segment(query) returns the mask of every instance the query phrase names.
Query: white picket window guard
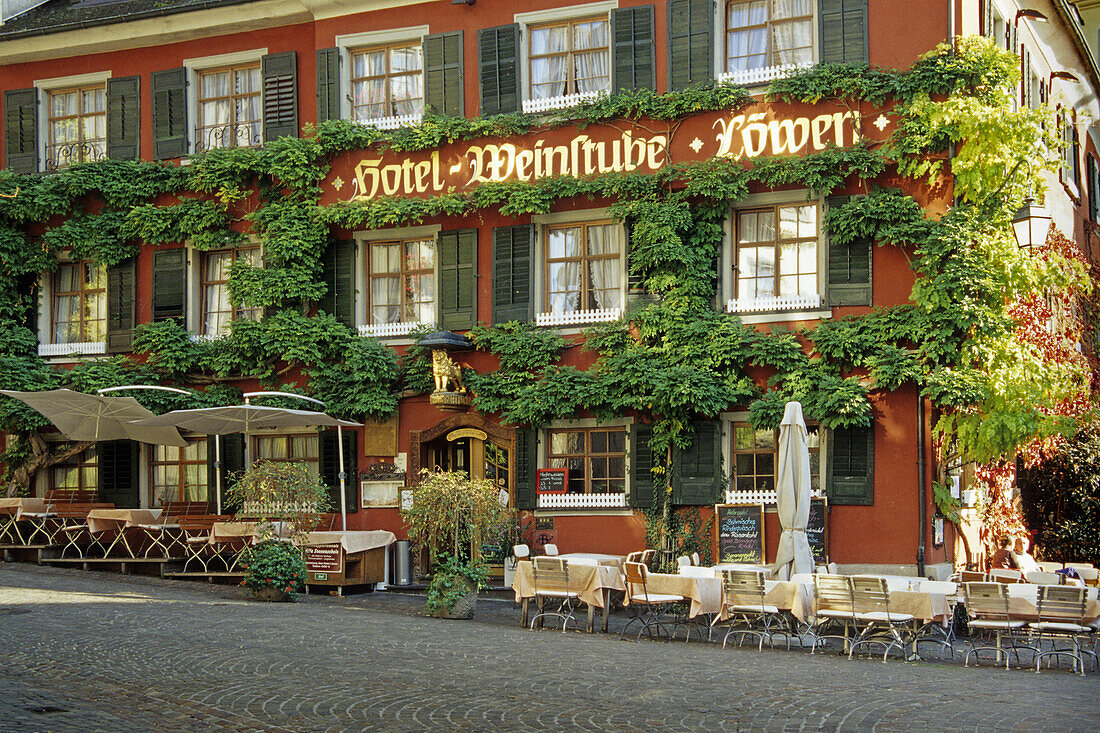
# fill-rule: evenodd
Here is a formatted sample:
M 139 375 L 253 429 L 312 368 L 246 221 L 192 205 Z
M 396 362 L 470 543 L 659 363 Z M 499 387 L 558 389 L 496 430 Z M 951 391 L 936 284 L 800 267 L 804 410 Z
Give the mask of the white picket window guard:
M 801 64 L 791 64 L 752 69 L 732 71 L 721 74 L 717 77 L 717 81 L 721 83 L 750 86 L 789 76 L 794 73 L 811 67 L 812 63 L 803 63 Z
M 818 308 L 822 306 L 822 299 L 820 293 L 810 295 L 770 296 L 754 298 L 730 299 L 727 304 L 727 312 L 734 313 L 799 310 Z
M 522 107 L 524 113 L 535 113 L 567 108 L 580 104 L 596 100 L 601 92 L 580 92 L 548 98 L 523 100 Z
M 423 115 L 422 111 L 417 113 L 379 118 L 359 120 L 359 123 L 365 126 L 374 127 L 381 130 L 390 130 L 417 125 L 422 121 Z
M 733 504 L 758 504 L 773 505 L 777 503 L 777 490 L 726 490 L 725 495 L 726 503 Z M 813 491 L 812 497 L 817 498 L 823 495 L 820 491 Z
M 360 325 L 358 329 L 360 336 L 381 337 L 388 337 L 405 336 L 414 330 L 425 327 L 430 329 L 434 329 L 435 325 L 431 323 L 409 322 L 398 322 L 394 323 L 387 323 L 367 325 Z
M 626 493 L 594 494 L 575 494 L 538 494 L 538 508 L 542 509 L 611 508 L 623 508 L 627 506 Z
M 38 355 L 45 357 L 77 355 L 97 355 L 106 353 L 106 342 L 75 342 L 73 343 L 49 344 L 39 344 L 38 349 Z
M 198 343 L 211 343 L 225 339 L 229 336 L 229 332 L 221 332 L 223 333 L 211 334 L 190 334 L 190 341 Z
M 611 308 L 609 309 L 600 309 L 576 311 L 563 313 L 550 312 L 546 313 L 541 313 L 536 316 L 536 326 L 554 326 L 574 324 L 581 324 L 613 321 L 619 319 L 622 313 L 621 308 Z

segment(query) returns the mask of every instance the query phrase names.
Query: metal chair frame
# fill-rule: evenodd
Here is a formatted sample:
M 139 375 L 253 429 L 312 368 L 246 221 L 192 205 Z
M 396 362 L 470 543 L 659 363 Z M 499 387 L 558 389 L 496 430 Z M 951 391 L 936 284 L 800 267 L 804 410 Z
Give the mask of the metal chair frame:
M 883 663 L 887 661 L 890 650 L 896 647 L 905 655 L 906 646 L 912 642 L 914 617 L 908 614 L 891 613 L 889 609 L 889 591 L 886 579 L 879 577 L 856 577 L 850 578 L 856 623 L 862 626 L 859 634 L 849 647 L 849 659 L 851 659 L 857 648 L 864 645 L 880 645 L 884 646 Z
M 831 574 L 814 574 L 815 604 L 814 622 L 807 631 L 814 636 L 811 654 L 815 653 L 819 640 L 831 638 L 842 639 L 844 653 L 849 651 L 852 639 L 850 632 L 856 625 L 851 579 L 847 576 Z M 841 624 L 843 634 L 824 634 L 820 632 L 831 624 Z
M 631 617 L 621 631 L 620 640 L 624 638 L 627 630 L 634 622 L 640 621 L 642 626 L 638 634 L 638 641 L 645 632 L 653 639 L 653 630 L 656 629 L 657 639 L 665 631 L 666 639 L 671 640 L 674 636 L 676 626 L 681 625 L 679 621 L 671 623 L 673 630 L 670 634 L 667 628 L 670 624 L 661 618 L 665 606 L 685 601 L 683 597 L 670 595 L 665 598 L 654 600 L 647 587 L 647 578 L 649 571 L 642 562 L 625 562 L 624 567 L 627 607 Z M 641 586 L 641 595 L 637 594 L 635 588 Z
M 731 635 L 739 634 L 738 646 L 742 646 L 745 635 L 759 638 L 758 651 L 762 651 L 763 643 L 766 637 L 774 649 L 774 634 L 781 633 L 785 638 L 788 651 L 792 635 L 788 619 L 775 607 L 765 603 L 766 587 L 764 575 L 761 571 L 727 569 L 722 571 L 723 599 L 732 613 L 730 626 L 723 640 L 723 649 Z M 772 627 L 776 624 L 783 627 L 781 631 Z
M 1038 620 L 1029 626 L 1029 631 L 1034 633 L 1041 651 L 1044 636 L 1050 638 L 1052 649 L 1035 654 L 1035 672 L 1040 672 L 1041 661 L 1044 657 L 1051 658 L 1057 659 L 1062 656 L 1070 656 L 1073 662 L 1072 671 L 1085 675 L 1085 655 L 1092 656 L 1093 668 L 1097 667 L 1097 657 L 1094 651 L 1082 647 L 1081 642 L 1082 637 L 1092 638 L 1095 632 L 1086 622 L 1085 614 L 1087 603 L 1086 588 L 1073 586 L 1040 585 L 1038 589 Z M 1065 649 L 1058 649 L 1057 638 L 1070 639 L 1072 647 Z
M 1009 669 L 1010 659 L 1014 655 L 1019 665 L 1019 649 L 1028 649 L 1035 653 L 1035 649 L 1017 638 L 1016 633 L 1025 627 L 1026 623 L 1021 620 L 1013 620 L 1010 611 L 1008 590 L 1006 584 L 993 582 L 965 582 L 963 587 L 966 610 L 971 619 L 969 623 L 972 638 L 971 646 L 964 659 L 964 666 L 968 666 L 971 655 L 978 657 L 982 651 L 994 651 L 998 665 L 1003 654 L 1005 661 L 1005 669 Z M 995 635 L 996 645 L 974 645 L 973 636 L 992 631 Z M 1006 649 L 1003 644 L 1006 636 L 1009 645 Z
M 578 595 L 568 589 L 569 572 L 567 560 L 557 557 L 537 556 L 532 559 L 534 588 L 539 611 L 530 620 L 530 629 L 536 629 L 536 622 L 547 617 L 556 617 L 562 619 L 562 631 L 565 632 L 570 621 L 576 624 L 576 619 L 573 612 L 575 608 L 574 603 L 578 601 Z M 544 604 L 547 599 L 560 602 L 556 610 L 544 611 Z
M 953 660 L 954 646 L 956 639 L 955 630 L 956 620 L 959 613 L 959 600 L 958 596 L 959 590 L 956 583 L 955 591 L 947 594 L 947 600 L 949 611 L 946 626 L 935 620 L 929 621 L 916 630 L 914 641 L 919 655 L 919 645 L 923 643 L 931 643 L 939 645 L 942 651 L 948 651 L 948 658 Z

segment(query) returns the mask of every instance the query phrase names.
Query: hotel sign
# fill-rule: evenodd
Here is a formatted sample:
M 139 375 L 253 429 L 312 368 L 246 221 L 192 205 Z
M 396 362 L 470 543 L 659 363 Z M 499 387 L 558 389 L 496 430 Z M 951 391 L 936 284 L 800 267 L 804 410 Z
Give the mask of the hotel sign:
M 715 112 L 702 114 L 673 123 L 624 121 L 590 126 L 579 133 L 575 127 L 563 127 L 503 140 L 494 138 L 445 145 L 433 151 L 407 155 L 369 151 L 347 152 L 336 159 L 325 185 L 324 203 L 336 200 L 371 200 L 388 196 L 421 197 L 467 191 L 487 182 L 530 181 L 556 176 L 586 177 L 611 172 L 653 173 L 673 163 L 714 158 L 744 160 L 773 155 L 803 155 L 821 151 L 831 146 L 847 147 L 866 137 L 860 112 L 848 110 L 821 112 L 822 105 L 801 108 L 818 114 L 797 114 L 787 105 L 760 105 L 734 115 Z M 890 120 L 880 114 L 874 125 L 880 134 Z

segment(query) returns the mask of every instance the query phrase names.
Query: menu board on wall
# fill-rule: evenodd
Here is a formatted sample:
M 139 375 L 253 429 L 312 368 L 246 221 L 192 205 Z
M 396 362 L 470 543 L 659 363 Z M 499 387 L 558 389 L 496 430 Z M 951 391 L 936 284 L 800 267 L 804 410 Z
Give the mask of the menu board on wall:
M 568 470 L 565 468 L 545 468 L 537 470 L 537 492 L 540 494 L 562 494 L 566 493 L 568 484 Z
M 815 564 L 823 564 L 828 563 L 828 512 L 827 499 L 823 497 L 811 498 L 809 518 L 807 528 L 807 536 L 813 555 Z
M 757 565 L 763 565 L 765 561 L 764 522 L 764 506 L 760 504 L 728 504 L 716 506 L 717 521 L 715 522 L 716 540 L 719 563 L 733 563 Z

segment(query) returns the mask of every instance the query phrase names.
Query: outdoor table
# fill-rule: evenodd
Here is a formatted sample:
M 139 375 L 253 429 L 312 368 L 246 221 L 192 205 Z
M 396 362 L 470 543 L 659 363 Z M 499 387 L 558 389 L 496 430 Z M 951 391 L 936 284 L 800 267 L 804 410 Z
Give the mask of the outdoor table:
M 45 519 L 51 516 L 47 511 L 47 505 L 44 499 L 27 497 L 16 497 L 12 498 L 0 498 L 0 544 L 11 544 L 28 545 L 30 539 L 41 530 L 40 524 L 35 523 L 36 518 L 43 523 Z M 19 527 L 19 521 L 31 521 L 32 530 L 25 539 Z
M 745 570 L 756 571 L 764 573 L 765 578 L 771 578 L 773 571 L 771 567 L 748 564 L 730 563 L 720 563 L 710 568 L 716 571 L 716 575 L 720 575 L 720 570 Z
M 387 567 L 387 548 L 397 540 L 391 531 L 325 531 L 311 532 L 299 543 L 304 549 L 307 571 L 307 584 L 341 587 L 385 582 Z
M 136 555 L 127 538 L 127 529 L 140 525 L 153 524 L 159 517 L 162 511 L 158 509 L 93 509 L 87 513 L 86 523 L 88 532 L 93 538 L 93 542 L 104 549 L 104 557 L 108 557 L 115 546 L 121 542 L 130 557 L 136 559 Z M 104 548 L 102 535 L 112 532 L 114 536 L 110 544 Z
M 713 575 L 709 577 L 701 577 L 693 575 L 654 573 L 646 573 L 646 592 L 653 594 L 665 594 L 678 595 L 690 600 L 689 618 L 694 618 L 701 614 L 719 614 L 722 609 L 722 588 L 721 579 Z
M 607 633 L 610 604 L 610 595 L 612 590 L 626 591 L 621 569 L 610 565 L 598 565 L 586 563 L 568 563 L 569 579 L 568 590 L 577 593 L 579 599 L 588 605 L 587 631 L 592 634 L 594 621 L 594 610 L 597 606 L 603 610 L 602 630 Z M 536 597 L 533 573 L 533 563 L 527 559 L 518 562 L 512 586 L 515 593 L 515 600 L 521 603 L 521 624 L 526 628 L 528 620 L 529 601 Z
M 575 564 L 580 564 L 601 565 L 621 568 L 626 556 L 595 553 L 587 553 L 580 552 L 564 554 L 557 556 L 569 562 Z
M 1038 584 L 1019 583 L 1007 584 L 1009 599 L 1009 612 L 1013 620 L 1020 620 L 1028 622 L 1034 622 L 1038 620 Z M 1085 617 L 1088 624 L 1100 630 L 1100 600 L 1098 596 L 1099 588 L 1089 586 L 1086 590 L 1086 601 Z

